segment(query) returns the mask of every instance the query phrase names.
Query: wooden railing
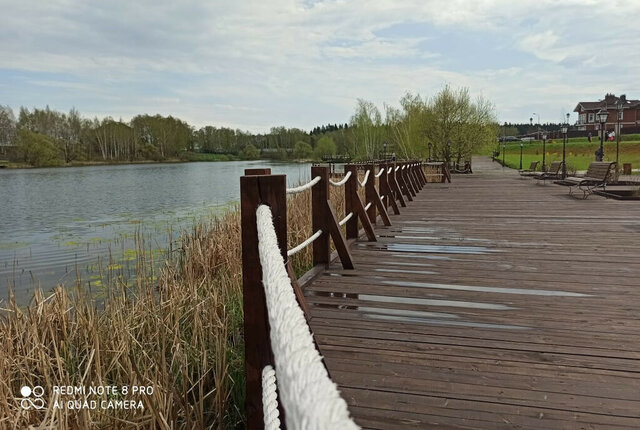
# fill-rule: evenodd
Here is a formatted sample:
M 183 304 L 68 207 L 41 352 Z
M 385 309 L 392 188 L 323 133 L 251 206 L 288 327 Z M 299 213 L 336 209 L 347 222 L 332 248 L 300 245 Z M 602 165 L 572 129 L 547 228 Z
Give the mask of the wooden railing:
M 349 249 L 350 242 L 358 239 L 362 235 L 369 241 L 377 241 L 373 226 L 379 218 L 383 225 L 391 226 L 390 210 L 399 215 L 401 207 L 406 207 L 427 183 L 427 175 L 424 170 L 424 163 L 416 161 L 400 162 L 362 163 L 345 165 L 345 175 L 341 181 L 330 179 L 330 167 L 317 165 L 311 168 L 311 183 L 295 189 L 286 189 L 286 175 L 272 175 L 270 169 L 247 169 L 241 180 L 242 265 L 244 318 L 247 428 L 252 429 L 263 428 L 263 416 L 261 392 L 261 372 L 265 366 L 274 364 L 270 340 L 270 334 L 257 238 L 256 211 L 259 205 L 268 205 L 271 209 L 279 247 L 300 306 L 308 319 L 309 313 L 301 286 L 326 269 L 332 261 L 330 241 L 333 242 L 336 256 L 344 269 L 354 269 L 355 265 Z M 311 188 L 312 236 L 300 245 L 289 249 L 287 242 L 287 194 Z M 313 246 L 313 268 L 298 280 L 295 276 L 289 257 L 304 247 Z M 340 220 L 330 200 L 331 187 L 345 186 L 345 214 Z M 284 424 L 284 411 L 280 409 L 280 421 Z M 358 191 L 364 186 L 364 202 Z M 445 179 L 446 168 L 442 167 L 442 183 Z M 364 172 L 363 180 L 358 176 Z

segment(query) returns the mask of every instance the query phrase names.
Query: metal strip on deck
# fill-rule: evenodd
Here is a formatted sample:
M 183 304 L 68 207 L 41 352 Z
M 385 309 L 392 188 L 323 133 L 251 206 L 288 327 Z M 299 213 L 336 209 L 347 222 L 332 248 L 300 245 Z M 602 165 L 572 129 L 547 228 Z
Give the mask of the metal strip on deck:
M 356 270 L 345 270 L 335 264 L 306 286 L 305 293 L 311 311 L 311 327 L 332 378 L 339 386 L 357 422 L 363 427 L 379 429 L 419 428 L 546 429 L 640 429 L 640 202 L 608 200 L 595 195 L 584 201 L 569 197 L 566 187 L 540 184 L 499 169 L 491 170 L 490 161 L 474 160 L 474 175 L 456 175 L 452 184 L 428 184 L 388 227 L 376 226 L 377 243 L 355 242 L 351 250 Z

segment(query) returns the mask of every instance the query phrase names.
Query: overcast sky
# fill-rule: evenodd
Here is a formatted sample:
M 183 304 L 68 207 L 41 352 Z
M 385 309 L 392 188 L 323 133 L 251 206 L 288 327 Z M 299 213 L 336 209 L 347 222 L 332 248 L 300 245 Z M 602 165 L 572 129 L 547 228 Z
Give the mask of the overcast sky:
M 211 124 L 260 132 L 279 125 L 309 129 L 320 124 L 348 122 L 358 99 L 395 105 L 406 90 L 430 97 L 446 84 L 468 87 L 473 95 L 482 95 L 494 102 L 499 121 L 526 122 L 538 112 L 541 122 L 558 121 L 580 101 L 601 100 L 605 92 L 626 93 L 629 98 L 640 98 L 640 1 L 550 0 L 402 0 L 315 1 L 311 0 L 201 1 L 114 0 L 97 2 L 74 0 L 21 1 L 0 0 L 0 103 L 15 108 L 48 106 L 64 112 L 75 106 L 83 116 L 111 116 L 128 120 L 137 113 L 174 115 L 196 126 Z

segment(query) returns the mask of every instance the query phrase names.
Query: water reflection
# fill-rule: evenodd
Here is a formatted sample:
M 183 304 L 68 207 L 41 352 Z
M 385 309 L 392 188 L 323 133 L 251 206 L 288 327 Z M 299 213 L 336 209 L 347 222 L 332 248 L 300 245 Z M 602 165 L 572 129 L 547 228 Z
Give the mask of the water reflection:
M 0 299 L 4 298 L 8 285 L 12 286 L 18 297 L 28 298 L 35 287 L 49 288 L 60 282 L 75 283 L 77 269 L 83 280 L 99 285 L 104 274 L 110 270 L 117 276 L 135 277 L 136 259 L 136 238 L 145 240 L 145 247 L 157 263 L 163 261 L 170 241 L 177 242 L 179 230 L 189 229 L 198 221 L 211 220 L 239 199 L 239 179 L 245 168 L 271 167 L 274 173 L 286 173 L 289 186 L 310 179 L 309 164 L 268 163 L 257 161 L 251 162 L 186 163 L 77 167 L 16 170 L 0 169 L 0 273 Z

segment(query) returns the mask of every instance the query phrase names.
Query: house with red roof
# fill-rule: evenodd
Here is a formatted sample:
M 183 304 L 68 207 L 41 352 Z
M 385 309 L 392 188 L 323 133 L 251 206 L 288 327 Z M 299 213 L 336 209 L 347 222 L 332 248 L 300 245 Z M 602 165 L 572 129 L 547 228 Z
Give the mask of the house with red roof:
M 595 131 L 600 129 L 597 113 L 602 109 L 606 109 L 609 114 L 605 126 L 605 130 L 617 130 L 618 120 L 622 129 L 640 126 L 640 100 L 628 100 L 624 94 L 618 97 L 613 94 L 606 94 L 604 100 L 596 101 L 579 102 L 573 111 L 578 113 L 578 120 L 576 124 L 578 130 Z

